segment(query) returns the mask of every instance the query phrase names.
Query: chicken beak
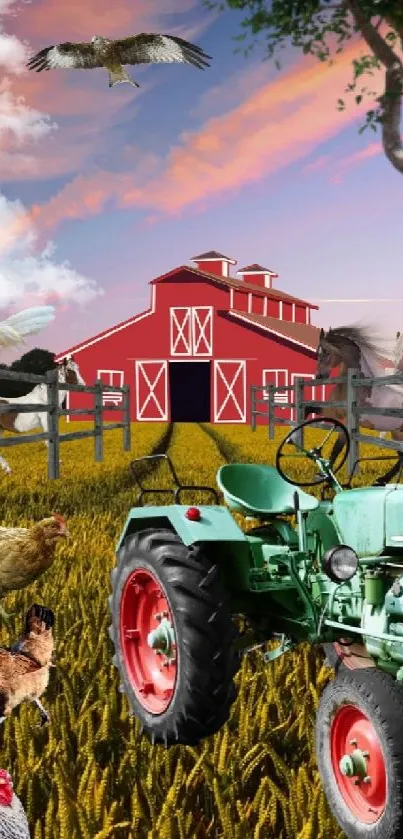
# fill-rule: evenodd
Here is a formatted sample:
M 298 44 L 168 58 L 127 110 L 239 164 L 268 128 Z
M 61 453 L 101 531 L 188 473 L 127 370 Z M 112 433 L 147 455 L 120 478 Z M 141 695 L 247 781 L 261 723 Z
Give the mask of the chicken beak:
M 68 538 L 70 535 L 69 530 L 68 532 L 67 528 L 63 528 L 59 530 L 59 535 L 63 537 Z

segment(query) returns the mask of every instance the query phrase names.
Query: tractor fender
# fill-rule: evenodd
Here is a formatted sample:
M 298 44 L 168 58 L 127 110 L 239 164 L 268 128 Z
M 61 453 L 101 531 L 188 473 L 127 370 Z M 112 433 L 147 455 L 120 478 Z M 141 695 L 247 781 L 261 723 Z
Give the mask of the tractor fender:
M 185 515 L 189 507 L 182 505 L 161 506 L 132 508 L 125 523 L 117 549 L 118 564 L 120 550 L 126 538 L 137 532 L 150 529 L 162 530 L 171 529 L 176 533 L 186 547 L 198 544 L 203 545 L 211 560 L 219 566 L 225 586 L 234 593 L 249 591 L 249 576 L 253 561 L 249 541 L 226 507 L 222 506 L 196 506 L 201 515 L 199 520 L 192 520 Z
M 192 520 L 186 516 L 189 507 L 182 505 L 171 505 L 167 506 L 154 506 L 132 508 L 129 513 L 116 549 L 118 552 L 127 535 L 150 528 L 163 529 L 170 526 L 178 535 L 186 546 L 201 542 L 239 542 L 248 543 L 245 534 L 235 521 L 228 509 L 223 506 L 206 506 L 198 505 L 197 508 L 200 512 L 200 520 Z

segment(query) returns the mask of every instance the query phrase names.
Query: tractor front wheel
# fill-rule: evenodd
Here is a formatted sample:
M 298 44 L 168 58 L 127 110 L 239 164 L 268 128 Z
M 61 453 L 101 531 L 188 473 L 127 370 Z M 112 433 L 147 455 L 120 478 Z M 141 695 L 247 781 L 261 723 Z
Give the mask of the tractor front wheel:
M 219 577 L 218 567 L 210 561 L 199 547 L 186 547 L 174 531 L 150 529 L 128 536 L 119 552 L 118 564 L 112 573 L 112 595 L 109 600 L 112 617 L 110 635 L 115 648 L 114 664 L 119 671 L 122 682 L 121 689 L 127 696 L 133 713 L 140 721 L 143 729 L 153 743 L 194 745 L 217 732 L 228 719 L 231 706 L 236 696 L 234 677 L 239 667 L 239 656 L 234 647 L 237 631 L 231 617 L 227 595 Z
M 327 685 L 320 700 L 316 723 L 316 751 L 320 775 L 330 808 L 338 823 L 349 839 L 400 839 L 403 834 L 403 741 L 401 735 L 401 724 L 403 709 L 403 688 L 387 674 L 377 669 L 369 671 L 341 671 L 337 677 Z

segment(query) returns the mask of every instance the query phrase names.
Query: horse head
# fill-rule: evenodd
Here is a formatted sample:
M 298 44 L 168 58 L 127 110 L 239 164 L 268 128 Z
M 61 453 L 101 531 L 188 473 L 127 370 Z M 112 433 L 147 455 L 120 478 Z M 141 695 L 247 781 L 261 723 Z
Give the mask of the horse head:
M 360 364 L 361 348 L 359 342 L 359 329 L 354 327 L 329 329 L 327 333 L 322 329 L 320 331 L 319 342 L 317 350 L 317 378 L 326 378 L 330 376 L 332 369 L 341 365 L 346 369 L 351 368 L 359 368 Z
M 85 385 L 85 382 L 80 372 L 78 364 L 74 359 L 73 354 L 65 357 L 59 365 L 59 381 L 60 383 Z

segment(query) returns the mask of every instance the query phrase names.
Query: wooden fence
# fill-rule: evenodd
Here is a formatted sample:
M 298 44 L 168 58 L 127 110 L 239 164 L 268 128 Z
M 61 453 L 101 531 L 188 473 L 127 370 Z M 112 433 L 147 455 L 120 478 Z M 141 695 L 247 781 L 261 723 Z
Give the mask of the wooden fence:
M 0 368 L 0 379 L 22 382 L 32 383 L 33 387 L 40 384 L 45 384 L 47 389 L 47 403 L 43 405 L 38 403 L 22 404 L 14 403 L 0 404 L 0 413 L 37 413 L 46 412 L 48 416 L 48 431 L 35 434 L 19 434 L 15 437 L 6 438 L 0 437 L 0 448 L 38 441 L 48 442 L 48 478 L 53 479 L 59 478 L 59 457 L 60 443 L 71 440 L 94 437 L 94 456 L 96 461 L 103 461 L 103 432 L 117 428 L 123 428 L 123 451 L 131 451 L 130 404 L 130 386 L 114 387 L 99 380 L 92 386 L 58 383 L 58 369 L 49 372 L 42 376 L 25 373 L 18 373 Z M 94 400 L 94 408 L 64 409 L 59 407 L 59 390 L 81 392 L 93 394 Z M 94 416 L 94 429 L 59 434 L 59 417 L 68 415 L 72 417 L 81 414 Z M 107 405 L 107 410 L 121 411 L 123 415 L 122 421 L 104 424 L 103 417 L 103 395 L 105 391 L 123 394 L 122 406 Z
M 257 417 L 264 417 L 267 421 L 269 438 L 274 439 L 275 425 L 297 426 L 305 420 L 305 408 L 311 407 L 313 416 L 315 407 L 323 408 L 325 416 L 327 407 L 341 407 L 346 409 L 346 425 L 349 431 L 351 443 L 348 458 L 348 468 L 351 473 L 354 468 L 357 473 L 358 447 L 359 443 L 367 443 L 385 449 L 390 449 L 403 452 L 403 443 L 360 433 L 360 414 L 379 416 L 394 416 L 401 417 L 403 426 L 403 373 L 373 378 L 363 378 L 358 370 L 349 370 L 347 377 L 319 379 L 309 379 L 298 377 L 293 385 L 279 387 L 272 385 L 251 386 L 251 430 L 256 430 Z M 402 407 L 391 409 L 357 405 L 357 387 L 376 385 L 393 385 L 402 387 Z M 341 382 L 347 383 L 347 398 L 345 402 L 325 400 L 304 400 L 304 388 L 309 387 L 334 385 Z M 292 397 L 292 401 L 276 402 L 276 394 L 279 390 L 283 396 L 285 392 Z M 303 443 L 301 434 L 299 443 Z M 291 410 L 295 416 L 290 415 Z

